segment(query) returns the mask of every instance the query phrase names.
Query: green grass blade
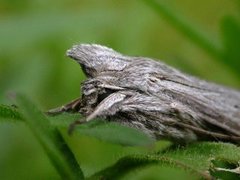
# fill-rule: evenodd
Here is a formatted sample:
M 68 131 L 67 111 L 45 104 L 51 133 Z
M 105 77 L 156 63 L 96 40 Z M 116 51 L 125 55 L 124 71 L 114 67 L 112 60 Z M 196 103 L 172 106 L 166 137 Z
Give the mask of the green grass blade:
M 84 124 L 76 126 L 76 131 L 80 134 L 85 135 L 96 138 L 103 141 L 112 143 L 119 144 L 126 146 L 143 146 L 153 144 L 154 140 L 142 132 L 138 130 L 120 125 L 115 123 L 106 123 L 99 119 L 94 121 Z M 78 113 L 73 114 L 69 113 L 65 113 L 55 116 L 49 116 L 48 121 L 53 127 L 64 128 L 68 128 L 71 123 L 82 118 L 82 116 Z M 0 108 L 0 118 L 8 122 L 11 118 L 16 121 L 22 120 L 26 118 L 25 115 L 23 118 L 19 112 L 19 108 L 17 109 L 10 106 L 2 105 Z M 45 120 L 47 118 L 44 116 Z
M 229 66 L 229 67 L 237 72 L 240 78 L 240 53 L 239 49 L 240 45 L 240 22 L 231 17 L 225 17 L 222 22 L 221 24 L 222 36 L 224 47 L 224 56 L 223 60 L 225 64 Z
M 158 0 L 143 0 L 146 4 L 154 10 L 161 16 L 166 19 L 169 24 L 170 24 L 177 30 L 187 37 L 193 42 L 214 57 L 218 59 L 222 57 L 222 54 L 220 49 L 219 44 L 213 42 L 211 38 L 209 38 L 206 34 L 199 30 L 200 28 L 193 26 L 193 23 L 188 22 L 186 19 L 179 14 L 172 10 L 168 7 L 162 2 Z
M 51 162 L 55 167 L 62 179 L 83 179 L 83 174 L 77 162 L 74 157 L 74 156 L 59 132 L 55 127 L 51 125 L 47 117 L 42 114 L 34 105 L 33 103 L 23 96 L 17 96 L 17 100 L 21 114 L 23 115 L 24 119 L 41 144 L 43 148 L 48 156 Z

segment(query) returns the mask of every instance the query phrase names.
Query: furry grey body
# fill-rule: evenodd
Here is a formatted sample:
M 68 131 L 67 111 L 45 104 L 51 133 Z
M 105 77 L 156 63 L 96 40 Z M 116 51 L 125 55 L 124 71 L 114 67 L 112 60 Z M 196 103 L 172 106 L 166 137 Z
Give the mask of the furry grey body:
M 236 143 L 240 143 L 240 92 L 228 88 L 204 81 L 183 73 L 158 61 L 142 57 L 131 57 L 123 55 L 109 48 L 98 45 L 81 44 L 73 47 L 67 51 L 67 55 L 77 61 L 81 66 L 88 78 L 82 85 L 82 97 L 72 109 L 81 113 L 86 116 L 86 120 L 88 121 L 96 117 L 100 117 L 109 121 L 119 122 L 124 125 L 139 129 L 157 139 L 169 139 L 178 142 L 189 142 L 199 140 L 214 140 L 227 141 Z

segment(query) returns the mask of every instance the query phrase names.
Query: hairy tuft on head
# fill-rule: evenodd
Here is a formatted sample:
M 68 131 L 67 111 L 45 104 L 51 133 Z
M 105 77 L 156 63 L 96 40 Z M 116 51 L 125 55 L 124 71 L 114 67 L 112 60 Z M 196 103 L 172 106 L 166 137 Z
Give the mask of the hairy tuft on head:
M 94 77 L 96 74 L 105 71 L 117 71 L 121 70 L 128 65 L 128 58 L 120 53 L 117 52 L 110 48 L 103 46 L 95 44 L 80 44 L 78 45 L 74 45 L 71 49 L 67 50 L 67 56 L 75 60 L 82 66 L 84 70 L 86 70 L 87 74 Z M 94 74 L 90 73 L 94 72 Z

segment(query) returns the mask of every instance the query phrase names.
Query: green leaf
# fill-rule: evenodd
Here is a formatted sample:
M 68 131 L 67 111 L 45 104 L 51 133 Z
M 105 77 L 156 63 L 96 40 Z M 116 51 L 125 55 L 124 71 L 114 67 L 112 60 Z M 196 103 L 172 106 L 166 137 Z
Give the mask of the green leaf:
M 240 70 L 239 72 L 240 66 L 240 49 L 239 51 L 240 43 L 240 22 L 231 17 L 225 17 L 222 22 L 221 25 L 222 35 L 224 47 L 224 56 L 223 60 L 225 64 L 229 66 L 230 68 L 234 70 L 240 75 Z
M 61 128 L 62 127 L 68 127 L 69 125 L 70 124 L 76 120 L 82 118 L 82 116 L 78 113 L 62 113 L 62 114 L 55 116 L 48 116 L 48 118 L 50 122 L 53 126 Z M 24 122 L 24 118 L 20 113 L 18 108 L 12 105 L 13 106 L 5 105 L 0 105 L 0 118 L 2 121 L 9 122 L 17 122 L 19 121 Z
M 105 179 L 120 178 L 132 171 L 138 169 L 151 165 L 156 165 L 169 167 L 173 167 L 183 169 L 187 172 L 194 174 L 199 177 L 206 179 L 212 179 L 208 172 L 212 169 L 214 164 L 211 162 L 214 160 L 219 160 L 237 165 L 240 160 L 240 147 L 231 144 L 225 143 L 217 143 L 203 142 L 201 143 L 191 144 L 185 147 L 174 146 L 174 148 L 170 148 L 167 150 L 162 151 L 157 154 L 149 155 L 136 155 L 128 156 L 124 157 L 111 166 L 96 173 L 88 179 L 97 179 L 101 177 Z
M 94 120 L 94 121 L 84 124 L 77 126 L 76 131 L 81 134 L 84 135 L 91 136 L 103 141 L 113 143 L 129 146 L 143 146 L 153 144 L 154 140 L 144 133 L 136 129 L 120 125 L 115 123 L 109 122 L 104 122 L 100 120 Z
M 14 106 L 0 105 L 0 119 L 3 121 L 9 121 L 9 120 L 14 122 L 18 121 L 22 121 L 23 119 L 23 118 Z
M 237 164 L 231 163 L 223 160 L 215 159 L 217 160 L 212 160 L 212 166 L 210 170 L 210 173 L 217 179 L 230 179 L 228 180 L 235 179 L 239 179 L 240 177 L 240 162 Z
M 43 148 L 48 156 L 51 162 L 55 167 L 62 179 L 83 179 L 83 174 L 77 162 L 74 157 L 74 156 L 61 135 L 57 129 L 50 124 L 49 119 L 40 112 L 35 106 L 35 105 L 22 95 L 18 95 L 17 100 L 19 107 L 21 113 L 25 120 L 27 124 L 35 135 L 38 140 L 41 144 Z
M 133 170 L 149 166 L 150 165 L 158 165 L 183 169 L 200 177 L 209 178 L 209 174 L 204 173 L 207 171 L 211 172 L 211 175 L 219 176 L 219 173 L 215 173 L 212 169 L 219 169 L 215 162 L 222 162 L 226 164 L 232 164 L 238 167 L 238 163 L 240 160 L 240 148 L 232 144 L 224 143 L 204 142 L 206 143 L 199 143 L 191 144 L 185 147 L 175 146 L 159 152 L 158 154 L 150 155 L 146 155 L 128 156 L 121 159 L 115 164 L 101 171 L 90 177 L 90 179 L 95 179 L 101 177 L 108 179 L 121 177 Z M 0 116 L 9 118 L 12 117 L 18 119 L 24 119 L 30 127 L 43 146 L 50 159 L 63 178 L 75 178 L 75 175 L 82 177 L 82 174 L 71 152 L 66 145 L 60 134 L 54 127 L 68 127 L 70 123 L 83 117 L 79 113 L 73 114 L 64 113 L 60 115 L 46 118 L 40 111 L 35 108 L 33 104 L 23 97 L 19 95 L 18 99 L 19 105 L 19 109 L 22 109 L 21 114 L 13 107 L 4 105 L 0 106 Z M 98 119 L 81 125 L 76 127 L 76 132 L 80 134 L 90 136 L 108 142 L 126 145 L 148 145 L 154 142 L 153 140 L 138 130 L 130 128 L 113 123 L 107 122 Z M 229 167 L 220 167 L 226 169 Z
M 188 165 L 170 158 L 158 155 L 131 155 L 133 156 L 128 156 L 124 157 L 116 162 L 115 164 L 101 171 L 96 173 L 87 179 L 97 179 L 101 178 L 106 179 L 118 179 L 123 177 L 130 172 L 134 170 L 140 169 L 151 165 L 157 165 L 171 167 L 176 167 L 181 168 L 190 172 L 199 177 L 201 177 L 205 179 L 211 179 L 209 175 L 206 173 L 197 170 Z
M 68 128 L 70 124 L 77 120 L 81 119 L 82 117 L 83 116 L 79 113 L 64 113 L 54 116 L 48 116 L 48 120 L 49 119 L 51 124 L 56 127 L 63 128 Z
M 141 146 L 148 145 L 152 144 L 155 141 L 147 135 L 140 131 L 139 130 L 120 125 L 115 123 L 107 122 L 106 123 L 99 119 L 98 119 L 91 122 L 80 125 L 77 126 L 76 131 L 81 134 L 93 137 L 106 142 L 114 143 L 123 145 L 128 146 Z M 71 113 L 65 113 L 55 116 L 49 116 L 48 119 L 52 126 L 62 128 L 68 128 L 71 123 L 82 118 L 82 116 L 78 113 L 73 114 Z M 4 106 L 0 106 L 0 116 L 2 115 L 3 118 L 7 118 L 4 120 L 7 121 L 10 117 L 14 117 L 17 120 L 22 120 L 23 118 L 18 111 L 20 109 L 15 109 L 10 106 L 2 105 Z
M 170 157 L 174 159 L 178 160 L 186 164 L 188 164 L 194 167 L 199 170 L 203 170 L 202 171 L 206 170 L 210 167 L 212 159 L 221 159 L 230 162 L 234 163 L 238 163 L 239 160 L 240 162 L 240 148 L 235 145 L 229 143 L 225 143 L 206 142 L 202 143 L 199 143 L 191 144 L 185 147 L 176 149 L 170 149 L 170 150 L 163 153 L 160 152 L 160 154 L 164 154 L 164 156 Z

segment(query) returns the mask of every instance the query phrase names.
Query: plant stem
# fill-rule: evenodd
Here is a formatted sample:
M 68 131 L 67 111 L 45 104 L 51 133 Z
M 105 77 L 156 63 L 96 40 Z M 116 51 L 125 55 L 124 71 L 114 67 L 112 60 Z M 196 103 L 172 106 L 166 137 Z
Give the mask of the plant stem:
M 21 95 L 17 95 L 17 100 L 19 107 L 20 112 L 24 118 L 25 122 L 27 123 L 34 134 L 42 146 L 49 158 L 51 162 L 54 166 L 58 172 L 62 179 L 75 180 L 84 179 L 83 174 L 73 154 L 64 140 L 58 129 L 57 129 L 51 125 L 47 117 L 44 116 L 28 99 Z

